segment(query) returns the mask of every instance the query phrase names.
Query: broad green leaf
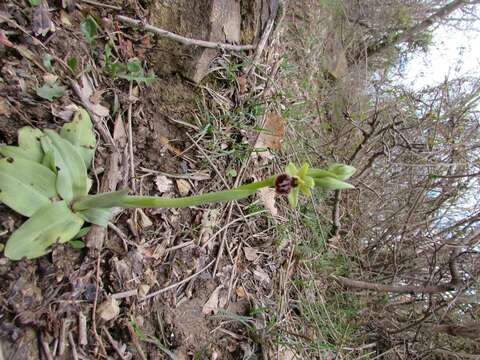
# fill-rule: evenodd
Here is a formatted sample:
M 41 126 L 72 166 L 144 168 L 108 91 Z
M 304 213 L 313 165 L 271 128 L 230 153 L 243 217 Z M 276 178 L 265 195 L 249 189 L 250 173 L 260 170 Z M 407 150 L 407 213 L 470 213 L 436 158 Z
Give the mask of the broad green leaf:
M 352 166 L 341 164 L 332 164 L 328 169 L 328 171 L 334 173 L 336 178 L 339 180 L 346 180 L 352 176 L 356 171 L 356 168 Z
M 79 239 L 87 235 L 91 229 L 91 226 L 88 226 L 81 229 L 80 230 L 75 236 L 74 239 Z
M 51 170 L 44 166 L 30 160 L 19 158 L 7 158 L 0 160 L 0 200 L 17 212 L 25 216 L 31 216 L 40 208 L 51 203 L 50 199 L 57 196 L 56 185 L 56 176 Z
M 82 22 L 80 26 L 81 31 L 89 43 L 92 44 L 94 43 L 98 35 L 99 26 L 95 20 L 92 16 L 88 15 Z
M 29 154 L 28 151 L 17 146 L 1 145 L 0 148 L 0 154 L 4 156 L 5 157 L 7 157 L 15 159 L 22 158 L 20 159 L 25 159 L 33 161 L 37 161 L 36 159 L 32 159 Z
M 40 163 L 42 160 L 44 154 L 40 143 L 40 139 L 43 134 L 39 129 L 35 129 L 30 127 L 22 127 L 18 132 L 18 138 L 19 146 L 12 146 L 4 145 L 0 146 L 0 154 L 6 157 L 10 157 L 14 159 L 19 158 L 27 159 L 33 161 Z
M 52 150 L 48 150 L 50 151 L 45 151 L 45 154 L 41 164 L 47 167 L 55 173 L 56 176 L 57 172 L 57 168 L 55 166 L 55 162 L 54 151 Z
M 32 6 L 36 6 L 40 5 L 41 1 L 42 0 L 29 0 L 30 5 Z
M 64 200 L 48 205 L 40 209 L 18 229 L 12 234 L 7 243 L 5 249 L 5 256 L 12 260 L 19 260 L 25 257 L 31 259 L 44 255 L 50 251 L 50 246 L 56 243 L 64 243 L 72 239 L 78 232 L 81 228 L 84 222 L 81 218 L 73 213 L 68 207 Z
M 38 129 L 26 126 L 28 127 L 22 127 L 18 132 L 18 139 L 19 147 L 23 149 L 29 153 L 30 159 L 34 161 L 41 162 L 44 155 L 44 153 L 42 149 L 40 140 L 43 135 L 42 130 Z
M 54 98 L 58 98 L 62 97 L 65 93 L 66 89 L 67 88 L 63 86 L 59 86 L 59 85 L 55 83 L 53 84 L 49 84 L 45 83 L 42 87 L 36 89 L 36 91 L 37 95 L 41 97 L 50 101 L 53 101 Z
M 78 151 L 82 157 L 88 170 L 89 168 L 95 152 L 96 141 L 91 120 L 87 111 L 81 108 L 76 112 L 72 121 L 65 124 L 60 131 L 60 136 L 69 141 Z
M 112 208 L 90 208 L 92 209 L 82 210 L 76 213 L 81 217 L 87 222 L 95 224 L 106 228 L 112 216 Z
M 315 184 L 315 185 L 323 188 L 329 190 L 354 189 L 354 186 L 348 183 L 342 181 L 335 178 L 327 177 L 323 177 L 325 178 L 314 178 Z
M 58 135 L 56 132 L 47 129 L 45 132 L 47 136 L 41 139 L 44 152 L 53 151 L 55 166 L 57 169 L 57 181 L 56 183 L 57 191 L 60 195 L 67 203 L 71 202 L 74 198 L 85 196 L 88 192 L 87 178 L 88 179 L 86 166 L 81 156 L 72 144 Z
M 83 249 L 86 246 L 84 241 L 80 240 L 72 240 L 68 242 L 74 249 L 79 250 Z

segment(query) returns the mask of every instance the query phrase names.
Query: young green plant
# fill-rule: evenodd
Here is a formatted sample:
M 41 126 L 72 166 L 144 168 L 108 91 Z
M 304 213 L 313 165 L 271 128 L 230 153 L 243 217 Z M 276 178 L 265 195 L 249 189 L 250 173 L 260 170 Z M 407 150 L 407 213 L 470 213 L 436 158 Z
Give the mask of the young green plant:
M 297 206 L 299 193 L 309 196 L 313 187 L 318 186 L 328 189 L 346 189 L 354 187 L 345 182 L 355 171 L 353 167 L 344 165 L 334 164 L 326 170 L 310 169 L 306 163 L 298 169 L 295 165 L 289 163 L 284 174 L 276 175 L 263 180 L 243 185 L 233 189 L 180 198 L 165 198 L 150 196 L 129 196 L 127 190 L 89 195 L 92 183 L 88 173 L 95 152 L 96 142 L 90 117 L 84 109 L 79 109 L 75 114 L 72 122 L 65 124 L 58 133 L 52 130 L 41 130 L 28 127 L 21 128 L 18 133 L 18 146 L 0 146 L 0 153 L 3 157 L 0 161 L 0 200 L 15 211 L 29 218 L 9 238 L 4 250 L 5 256 L 13 260 L 19 260 L 23 258 L 33 259 L 47 254 L 53 244 L 69 242 L 87 231 L 82 227 L 86 222 L 106 227 L 111 216 L 113 208 L 178 208 L 202 205 L 210 203 L 238 200 L 250 196 L 263 187 L 275 187 L 277 193 L 288 195 L 288 200 L 293 207 Z

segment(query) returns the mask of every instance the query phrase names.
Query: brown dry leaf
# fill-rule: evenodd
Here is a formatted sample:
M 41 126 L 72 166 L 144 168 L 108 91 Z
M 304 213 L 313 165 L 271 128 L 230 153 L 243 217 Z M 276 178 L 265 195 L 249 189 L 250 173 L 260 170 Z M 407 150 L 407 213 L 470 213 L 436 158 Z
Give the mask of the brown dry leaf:
M 164 136 L 160 135 L 159 139 L 160 143 L 160 144 L 164 145 L 167 149 L 174 153 L 178 156 L 180 156 L 184 153 L 181 150 L 174 146 L 170 144 L 170 140 Z
M 115 318 L 119 315 L 120 311 L 119 305 L 117 300 L 110 297 L 102 303 L 99 306 L 97 310 L 97 311 L 101 319 L 105 321 L 109 321 L 114 319 Z
M 277 150 L 281 149 L 282 143 L 285 133 L 285 122 L 283 118 L 279 113 L 275 112 L 271 112 L 266 114 L 265 121 L 263 128 L 258 137 L 255 146 L 256 149 L 265 148 L 275 149 Z
M 20 55 L 33 63 L 43 71 L 47 74 L 48 72 L 45 68 L 37 59 L 35 54 L 26 47 L 22 45 L 16 45 L 15 48 L 19 53 Z
M 52 115 L 61 119 L 67 122 L 71 120 L 72 119 L 75 112 L 78 111 L 79 107 L 73 103 L 66 106 L 57 106 L 56 104 L 52 103 L 51 105 L 51 109 Z
M 138 288 L 138 296 L 140 299 L 145 297 L 148 293 L 150 289 L 150 286 L 146 284 L 141 284 Z
M 244 250 L 245 258 L 249 261 L 255 261 L 258 257 L 257 250 L 253 248 L 249 247 L 242 249 Z
M 4 115 L 9 116 L 10 114 L 9 104 L 8 103 L 4 98 L 0 97 L 0 115 Z
M 147 229 L 153 226 L 153 222 L 150 219 L 144 212 L 142 209 L 137 209 L 137 211 L 140 216 L 139 222 L 142 229 Z
M 49 31 L 54 32 L 55 30 L 55 26 L 51 20 L 47 1 L 42 1 L 39 5 L 34 8 L 32 23 L 32 28 L 36 36 L 40 35 L 45 36 Z
M 132 42 L 128 39 L 126 39 L 126 40 L 121 37 L 119 37 L 119 47 L 123 56 L 128 59 L 136 57 L 135 56 L 133 49 L 133 45 Z
M 113 139 L 116 140 L 116 144 L 118 148 L 122 148 L 126 146 L 127 140 L 127 135 L 124 122 L 119 112 L 115 121 L 114 126 L 113 135 Z
M 247 294 L 244 288 L 242 287 L 237 287 L 235 291 L 238 298 L 241 299 L 246 298 L 247 296 Z
M 208 300 L 204 305 L 202 309 L 202 313 L 205 315 L 216 314 L 218 311 L 219 306 L 220 308 L 220 301 L 219 296 L 221 291 L 223 287 L 223 285 L 219 285 L 213 292 Z
M 247 79 L 247 77 L 245 76 L 239 76 L 238 79 L 239 89 L 239 93 L 240 95 L 244 95 L 246 91 Z
M 61 10 L 60 13 L 60 21 L 62 24 L 63 25 L 67 27 L 72 27 L 72 23 L 69 15 L 63 10 Z
M 270 278 L 269 276 L 262 268 L 258 267 L 254 270 L 253 271 L 254 277 L 258 279 L 261 282 L 269 283 L 270 282 Z
M 203 245 L 208 242 L 208 240 L 212 237 L 213 233 L 213 229 L 214 229 L 218 222 L 218 217 L 220 213 L 220 209 L 211 209 L 204 212 L 202 216 L 200 232 L 199 236 L 200 244 Z
M 81 86 L 73 80 L 72 84 L 77 89 L 82 101 L 88 108 L 92 112 L 98 116 L 105 117 L 109 115 L 109 109 L 99 104 L 95 104 L 91 102 L 90 97 L 93 95 L 94 91 L 90 81 L 86 75 L 82 75 L 81 81 L 83 86 Z
M 275 199 L 276 194 L 275 189 L 271 188 L 262 188 L 258 191 L 258 195 L 264 206 L 272 215 L 274 217 L 278 216 L 278 209 L 276 208 Z
M 165 176 L 163 175 L 158 175 L 155 180 L 155 182 L 157 189 L 160 193 L 166 193 L 171 191 L 173 183 L 172 182 L 172 181 Z
M 191 189 L 190 183 L 186 180 L 182 179 L 177 179 L 176 182 L 178 190 L 181 196 L 185 196 L 188 195 Z

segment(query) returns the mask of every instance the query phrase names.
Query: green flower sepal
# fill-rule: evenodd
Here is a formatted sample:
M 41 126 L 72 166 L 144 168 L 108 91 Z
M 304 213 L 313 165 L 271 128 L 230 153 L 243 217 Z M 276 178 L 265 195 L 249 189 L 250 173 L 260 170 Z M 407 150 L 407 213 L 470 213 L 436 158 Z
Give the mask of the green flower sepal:
M 285 169 L 285 173 L 293 179 L 293 186 L 291 190 L 288 195 L 288 200 L 290 205 L 294 208 L 298 205 L 298 197 L 300 192 L 307 196 L 311 196 L 311 189 L 315 188 L 315 183 L 314 179 L 310 176 L 308 176 L 309 168 L 309 164 L 305 163 L 298 169 L 293 163 L 289 163 Z

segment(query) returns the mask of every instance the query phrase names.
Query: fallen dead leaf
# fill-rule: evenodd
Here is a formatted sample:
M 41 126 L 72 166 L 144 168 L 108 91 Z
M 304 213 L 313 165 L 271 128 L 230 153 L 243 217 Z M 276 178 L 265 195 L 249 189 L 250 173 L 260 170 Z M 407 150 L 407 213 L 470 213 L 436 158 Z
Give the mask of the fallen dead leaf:
M 161 193 L 166 193 L 171 191 L 173 183 L 172 182 L 172 181 L 165 176 L 163 175 L 158 175 L 155 180 L 155 183 L 157 187 L 157 190 Z
M 247 294 L 244 288 L 242 287 L 237 287 L 235 291 L 238 298 L 241 299 L 246 298 L 247 296 Z
M 188 195 L 191 189 L 190 183 L 186 180 L 182 179 L 177 179 L 176 181 L 177 187 L 181 196 L 185 196 Z
M 147 229 L 153 226 L 153 222 L 150 219 L 145 213 L 142 209 L 137 209 L 138 213 L 140 216 L 139 222 L 142 229 Z
M 261 282 L 265 282 L 268 283 L 270 282 L 270 278 L 269 276 L 262 268 L 258 267 L 253 271 L 254 276 Z
M 95 104 L 91 102 L 90 97 L 93 95 L 94 91 L 90 81 L 86 75 L 82 75 L 81 79 L 82 85 L 81 87 L 76 81 L 72 81 L 72 85 L 76 88 L 77 92 L 81 98 L 82 101 L 89 110 L 98 116 L 105 117 L 109 115 L 109 109 L 99 104 Z
M 215 314 L 218 312 L 220 300 L 219 297 L 221 289 L 222 291 L 223 285 L 219 285 L 213 292 L 208 300 L 204 305 L 202 309 L 202 313 L 205 315 Z
M 202 216 L 200 232 L 199 237 L 200 244 L 203 245 L 209 241 L 213 234 L 213 230 L 218 222 L 218 215 L 220 214 L 220 210 L 216 209 L 210 209 L 205 211 Z
M 150 289 L 150 286 L 146 284 L 141 284 L 138 288 L 138 295 L 140 299 L 146 296 L 148 293 Z
M 60 13 L 60 20 L 62 24 L 63 25 L 67 27 L 71 27 L 72 25 L 72 23 L 69 15 L 63 10 L 61 10 Z
M 32 23 L 32 28 L 35 34 L 36 35 L 40 35 L 45 36 L 49 31 L 54 32 L 55 30 L 55 26 L 51 20 L 49 10 L 48 3 L 44 0 L 39 5 L 34 8 Z
M 63 107 L 60 107 L 53 103 L 51 105 L 51 109 L 52 115 L 61 119 L 67 122 L 72 120 L 70 119 L 72 119 L 75 112 L 79 109 L 77 105 L 73 104 L 73 103 Z
M 4 98 L 0 97 L 0 115 L 10 116 L 10 109 L 8 103 Z
M 240 76 L 238 77 L 239 93 L 241 96 L 245 94 L 246 90 L 247 81 L 247 77 L 245 76 Z
M 105 321 L 109 321 L 114 319 L 115 318 L 119 315 L 120 311 L 119 305 L 117 300 L 110 297 L 102 303 L 99 306 L 97 310 L 97 311 L 101 319 Z
M 245 258 L 249 261 L 255 261 L 258 257 L 257 250 L 253 248 L 249 247 L 242 249 L 244 250 Z
M 263 128 L 258 137 L 254 147 L 256 149 L 266 149 L 264 148 L 274 149 L 278 150 L 281 149 L 282 143 L 285 133 L 285 122 L 283 118 L 279 113 L 275 112 L 271 112 L 266 114 L 265 121 Z
M 33 63 L 43 71 L 46 73 L 48 73 L 47 69 L 37 60 L 37 56 L 31 51 L 26 47 L 22 45 L 16 45 L 15 48 L 19 53 L 20 55 Z
M 274 188 L 262 188 L 258 191 L 258 195 L 264 206 L 272 215 L 275 218 L 278 214 L 278 209 L 276 208 L 275 199 L 276 193 Z
M 181 150 L 171 144 L 170 145 L 170 141 L 167 137 L 160 135 L 159 138 L 159 142 L 169 150 L 174 153 L 178 156 L 180 156 L 184 153 Z

